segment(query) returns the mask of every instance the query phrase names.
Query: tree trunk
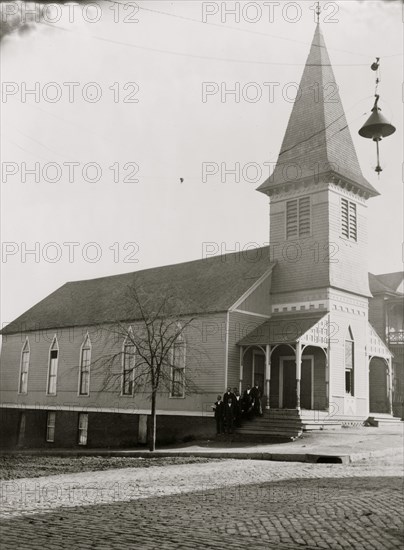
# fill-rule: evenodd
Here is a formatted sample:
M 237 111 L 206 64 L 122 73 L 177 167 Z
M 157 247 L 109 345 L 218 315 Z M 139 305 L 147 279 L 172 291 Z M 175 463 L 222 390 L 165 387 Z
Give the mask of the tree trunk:
M 152 391 L 151 400 L 151 427 L 149 437 L 149 450 L 151 451 L 155 451 L 156 441 L 156 391 L 154 390 Z

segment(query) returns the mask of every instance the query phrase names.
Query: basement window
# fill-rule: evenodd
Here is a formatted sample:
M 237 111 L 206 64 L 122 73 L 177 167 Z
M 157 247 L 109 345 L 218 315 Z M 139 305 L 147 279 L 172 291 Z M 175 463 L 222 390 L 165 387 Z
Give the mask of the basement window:
M 56 412 L 49 411 L 47 415 L 47 424 L 46 441 L 49 442 L 54 442 L 55 436 L 55 430 Z
M 78 444 L 81 445 L 87 445 L 88 427 L 88 413 L 80 413 L 79 415 L 78 432 Z

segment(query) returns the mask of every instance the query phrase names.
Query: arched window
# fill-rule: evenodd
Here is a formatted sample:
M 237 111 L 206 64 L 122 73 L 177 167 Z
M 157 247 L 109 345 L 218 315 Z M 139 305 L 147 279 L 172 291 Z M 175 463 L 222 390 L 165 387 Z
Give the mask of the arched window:
M 133 332 L 131 327 L 130 327 L 126 338 L 124 342 L 123 349 L 122 381 L 122 395 L 132 396 L 134 392 L 135 359 L 135 346 L 133 340 Z
M 89 395 L 90 391 L 90 374 L 91 352 L 91 344 L 90 340 L 88 332 L 81 347 L 80 356 L 79 379 L 79 395 Z
M 345 341 L 345 392 L 353 397 L 354 394 L 354 340 L 352 332 L 351 327 L 349 327 L 347 333 Z
M 171 362 L 171 372 L 170 397 L 184 398 L 185 393 L 185 375 L 186 353 L 186 347 L 185 340 L 182 334 L 179 334 L 172 347 Z
M 58 343 L 56 335 L 55 335 L 52 342 L 49 353 L 48 379 L 47 384 L 47 394 L 54 395 L 56 394 L 57 382 L 57 376 L 58 360 L 59 350 Z
M 19 390 L 18 388 L 19 393 L 23 394 L 27 394 L 28 382 L 28 375 L 30 355 L 30 350 L 28 338 L 27 338 L 22 349 L 21 356 L 20 367 Z

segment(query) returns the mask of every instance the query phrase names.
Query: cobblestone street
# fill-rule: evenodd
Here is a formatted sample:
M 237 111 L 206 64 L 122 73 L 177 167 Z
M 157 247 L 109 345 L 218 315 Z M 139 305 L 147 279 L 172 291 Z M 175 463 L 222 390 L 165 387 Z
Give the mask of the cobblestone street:
M 397 456 L 389 461 L 377 459 L 348 465 L 318 465 L 245 460 L 227 460 L 196 464 L 162 466 L 145 469 L 130 468 L 2 482 L 2 502 L 1 549 L 121 549 L 193 549 L 216 548 L 226 545 L 232 548 L 283 549 L 394 549 L 403 547 L 402 514 L 403 508 L 401 459 Z

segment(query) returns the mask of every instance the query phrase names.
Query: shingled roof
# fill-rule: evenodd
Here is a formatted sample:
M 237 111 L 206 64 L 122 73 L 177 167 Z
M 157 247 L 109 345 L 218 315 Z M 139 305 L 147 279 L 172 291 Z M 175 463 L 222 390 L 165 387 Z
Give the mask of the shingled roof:
M 275 343 L 294 343 L 320 320 L 325 315 L 325 311 L 317 312 L 310 312 L 306 311 L 293 314 L 289 313 L 283 314 L 275 314 L 268 320 L 264 322 L 254 329 L 247 335 L 237 342 L 240 345 L 251 345 Z
M 162 296 L 171 296 L 169 314 L 184 315 L 226 311 L 262 276 L 274 266 L 269 257 L 269 246 L 257 249 L 139 271 L 130 273 L 74 282 L 68 282 L 2 329 L 2 335 L 33 330 L 74 326 L 86 326 L 117 321 L 134 321 L 140 317 L 133 300 L 128 299 L 128 289 L 133 285 L 151 300 L 160 301 Z
M 383 293 L 387 293 L 402 294 L 398 289 L 403 280 L 404 276 L 404 272 L 395 272 L 391 273 L 383 274 L 376 275 L 369 273 L 369 283 L 370 289 L 373 295 Z
M 379 194 L 364 177 L 361 170 L 346 119 L 335 78 L 320 26 L 317 25 L 309 54 L 300 83 L 301 96 L 298 95 L 293 107 L 278 159 L 273 173 L 257 190 L 267 193 L 273 188 L 291 181 L 295 182 L 314 179 L 314 175 L 326 174 L 335 177 L 337 181 L 341 178 L 345 183 L 352 184 L 371 196 Z

